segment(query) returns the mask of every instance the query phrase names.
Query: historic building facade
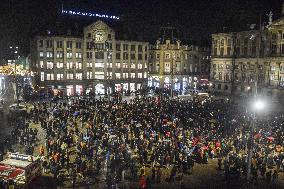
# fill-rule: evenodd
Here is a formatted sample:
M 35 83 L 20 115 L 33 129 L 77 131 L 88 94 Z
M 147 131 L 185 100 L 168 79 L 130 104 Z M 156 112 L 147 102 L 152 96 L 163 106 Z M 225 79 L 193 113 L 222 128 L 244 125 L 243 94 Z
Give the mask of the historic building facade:
M 33 39 L 31 43 L 31 56 L 33 68 L 36 74 L 39 87 L 61 90 L 68 95 L 82 94 L 85 92 L 93 91 L 97 94 L 102 94 L 111 93 L 115 91 L 135 91 L 147 85 L 147 69 L 149 53 L 149 46 L 148 42 L 128 41 L 116 39 L 116 32 L 110 27 L 102 21 L 98 21 L 84 28 L 83 37 L 59 36 L 38 36 Z
M 223 33 L 213 34 L 212 39 L 211 80 L 213 84 L 211 90 L 226 93 L 234 93 L 238 94 L 243 93 L 245 94 L 254 92 L 257 85 L 258 93 L 263 93 L 270 96 L 279 97 L 284 95 L 284 17 L 283 17 L 258 30 L 252 30 L 239 32 Z
M 204 80 L 208 79 L 209 74 L 210 62 L 210 50 L 207 48 L 201 48 L 196 46 L 192 46 L 182 45 L 181 41 L 173 37 L 173 34 L 168 36 L 164 36 L 158 40 L 157 40 L 155 44 L 150 47 L 149 72 L 148 86 L 153 87 L 166 88 L 170 89 L 172 86 L 175 91 L 183 91 L 189 88 L 198 88 L 199 85 L 205 84 Z

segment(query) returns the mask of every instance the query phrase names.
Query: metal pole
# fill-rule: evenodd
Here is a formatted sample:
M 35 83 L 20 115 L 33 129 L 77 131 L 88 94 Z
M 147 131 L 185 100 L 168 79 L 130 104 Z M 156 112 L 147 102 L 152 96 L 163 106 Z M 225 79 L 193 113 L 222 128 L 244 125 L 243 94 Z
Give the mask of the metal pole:
M 249 181 L 250 180 L 251 170 L 252 159 L 254 143 L 254 136 L 253 136 L 255 124 L 255 114 L 254 112 L 253 117 L 251 123 L 250 133 L 249 137 L 248 150 L 248 165 L 247 169 L 248 167 L 247 174 L 247 181 Z
M 248 167 L 247 176 L 247 180 L 249 180 L 251 172 L 251 167 L 252 159 L 254 144 L 254 138 L 253 133 L 254 135 L 254 129 L 256 121 L 256 113 L 254 109 L 253 115 L 251 127 L 250 134 L 250 139 L 248 149 Z M 259 34 L 259 42 L 258 47 L 257 60 L 256 71 L 255 88 L 255 93 L 254 97 L 255 101 L 257 99 L 258 85 L 258 65 L 260 57 L 261 50 L 261 46 L 262 28 L 262 23 L 261 18 L 260 16 Z
M 12 48 L 10 47 L 11 48 L 13 52 L 12 51 L 14 59 L 14 64 L 15 74 L 14 72 L 15 76 L 15 88 L 16 98 L 17 110 L 19 110 L 19 99 L 18 86 L 17 77 L 16 66 L 16 62 L 18 58 L 17 55 L 18 51 L 18 47 L 16 46 L 17 47 L 12 46 Z
M 174 56 L 172 59 L 171 75 L 171 100 L 173 97 L 173 88 L 174 86 L 173 79 L 174 81 L 173 76 L 173 72 L 174 60 Z
M 19 101 L 18 86 L 17 78 L 16 69 L 16 58 L 15 61 L 14 65 L 15 69 L 15 84 L 16 90 L 15 88 L 16 92 L 15 90 L 16 94 L 17 106 L 17 111 L 19 108 Z
M 108 53 L 107 57 L 108 55 L 107 59 L 108 58 L 107 73 L 107 85 L 108 83 L 107 87 L 108 99 L 109 102 L 110 100 L 110 88 L 109 90 L 110 86 L 110 75 L 108 75 L 109 72 L 108 71 L 110 63 L 110 53 L 108 49 L 107 53 Z

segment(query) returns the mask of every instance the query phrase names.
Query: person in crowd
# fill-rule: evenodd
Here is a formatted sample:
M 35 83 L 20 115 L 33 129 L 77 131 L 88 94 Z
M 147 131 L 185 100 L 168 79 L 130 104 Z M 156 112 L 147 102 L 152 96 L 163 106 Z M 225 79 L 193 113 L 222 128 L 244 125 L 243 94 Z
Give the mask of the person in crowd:
M 26 147 L 26 154 L 36 154 L 43 157 L 44 172 L 51 172 L 56 180 L 61 169 L 71 174 L 72 182 L 74 188 L 77 178 L 87 180 L 89 176 L 89 169 L 94 169 L 97 174 L 109 175 L 106 178 L 116 182 L 121 182 L 124 171 L 129 170 L 133 181 L 138 181 L 141 188 L 151 187 L 149 183 L 159 184 L 167 178 L 172 182 L 178 173 L 191 174 L 195 163 L 207 164 L 211 159 L 218 158 L 216 167 L 220 171 L 224 169 L 226 182 L 230 183 L 232 179 L 237 179 L 247 174 L 247 146 L 250 129 L 251 117 L 244 107 L 228 102 L 209 99 L 204 100 L 194 96 L 191 100 L 174 99 L 170 98 L 162 91 L 156 90 L 157 94 L 151 98 L 145 95 L 135 97 L 128 101 L 124 100 L 120 94 L 109 100 L 102 98 L 82 98 L 76 97 L 65 100 L 57 100 L 49 103 L 42 101 L 36 102 L 30 112 L 20 116 L 13 124 L 17 125 L 13 133 L 18 140 L 11 141 Z M 277 174 L 272 174 L 270 170 L 276 166 L 277 171 L 283 169 L 284 155 L 283 147 L 284 137 L 284 127 L 281 126 L 284 121 L 284 113 L 270 117 L 264 117 L 258 120 L 253 135 L 254 145 L 251 176 L 256 181 L 259 175 L 266 178 L 268 183 L 277 179 Z M 40 129 L 31 129 L 30 125 L 39 125 Z M 44 137 L 40 136 L 39 130 L 44 130 Z M 143 173 L 139 173 L 142 167 Z M 10 142 L 6 143 L 9 148 Z

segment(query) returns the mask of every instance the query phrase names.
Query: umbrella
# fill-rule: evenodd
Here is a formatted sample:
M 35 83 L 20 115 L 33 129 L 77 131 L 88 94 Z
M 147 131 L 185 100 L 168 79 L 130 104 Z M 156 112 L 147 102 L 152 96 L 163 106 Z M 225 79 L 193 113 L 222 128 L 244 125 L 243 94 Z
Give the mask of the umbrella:
M 78 116 L 79 115 L 79 111 L 75 111 L 73 115 L 74 116 Z

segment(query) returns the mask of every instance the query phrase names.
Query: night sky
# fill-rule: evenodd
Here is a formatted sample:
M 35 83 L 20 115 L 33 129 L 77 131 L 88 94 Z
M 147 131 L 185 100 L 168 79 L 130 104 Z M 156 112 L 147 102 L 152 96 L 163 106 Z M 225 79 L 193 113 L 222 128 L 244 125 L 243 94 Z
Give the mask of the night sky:
M 112 15 L 117 15 L 121 17 L 120 24 L 129 31 L 128 32 L 144 40 L 152 42 L 159 38 L 160 27 L 170 25 L 178 28 L 178 38 L 185 42 L 195 44 L 210 45 L 210 34 L 223 31 L 234 31 L 247 29 L 249 24 L 258 23 L 261 14 L 266 23 L 268 20 L 265 14 L 272 10 L 274 14 L 273 19 L 280 18 L 281 6 L 282 0 L 184 0 L 62 0 L 1 0 L 0 13 L 0 59 L 7 57 L 8 51 L 8 46 L 13 43 L 18 45 L 21 49 L 21 53 L 25 55 L 29 53 L 29 42 L 32 37 L 38 34 L 42 34 L 47 30 L 56 33 L 59 27 L 65 32 L 72 23 L 84 23 L 96 21 L 96 18 L 91 18 L 68 16 L 64 16 L 60 15 L 62 2 L 65 8 L 76 9 L 82 11 L 105 13 Z

